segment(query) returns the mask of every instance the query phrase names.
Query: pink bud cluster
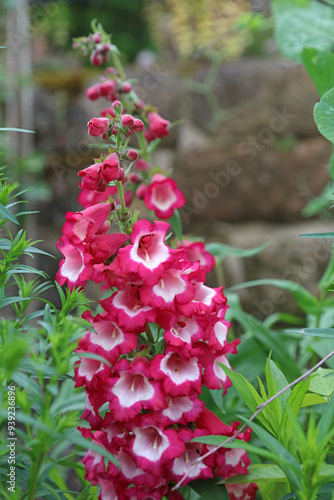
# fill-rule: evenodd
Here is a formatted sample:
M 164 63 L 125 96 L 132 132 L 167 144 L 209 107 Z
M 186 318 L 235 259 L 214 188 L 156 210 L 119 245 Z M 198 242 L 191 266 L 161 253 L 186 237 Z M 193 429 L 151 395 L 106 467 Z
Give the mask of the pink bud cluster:
M 98 300 L 102 312 L 94 315 L 87 310 L 82 316 L 92 325 L 75 349 L 80 359 L 75 366 L 76 387 L 83 386 L 87 395 L 83 417 L 90 427 L 81 427 L 81 432 L 114 456 L 120 468 L 91 449 L 85 456 L 86 479 L 101 487 L 99 499 L 106 500 L 162 499 L 165 495 L 170 500 L 182 500 L 182 494 L 172 488 L 181 480 L 183 486 L 196 479 L 204 479 L 220 476 L 224 478 L 246 473 L 250 462 L 245 450 L 221 448 L 205 456 L 213 447 L 191 441 L 197 437 L 209 435 L 231 436 L 237 433 L 239 421 L 226 425 L 205 406 L 202 395 L 203 387 L 222 390 L 224 395 L 231 382 L 220 365 L 230 366 L 226 355 L 236 353 L 239 340 L 228 341 L 229 322 L 224 318 L 228 308 L 222 288 L 210 288 L 205 284 L 207 273 L 213 269 L 215 261 L 202 242 L 166 240 L 170 225 L 164 221 L 135 220 L 128 206 L 136 194 L 159 219 L 169 219 L 186 201 L 174 181 L 158 169 L 152 169 L 146 147 L 150 142 L 169 134 L 169 122 L 132 94 L 123 90 L 117 71 L 109 69 L 112 85 L 106 85 L 107 80 L 89 89 L 87 97 L 94 100 L 101 97 L 114 101 L 112 106 L 103 110 L 100 118 L 94 118 L 88 123 L 89 134 L 114 141 L 107 154 L 103 155 L 91 166 L 79 172 L 81 193 L 78 200 L 85 208 L 80 212 L 68 212 L 58 247 L 63 254 L 56 280 L 71 287 L 84 287 L 89 279 L 110 292 L 108 297 Z M 246 484 L 226 485 L 231 500 L 251 500 L 255 499 L 256 485 Z M 132 135 L 141 134 L 139 157 L 137 149 L 127 146 Z M 248 430 L 237 435 L 240 440 L 249 441 L 252 433 Z M 121 232 L 111 232 L 112 222 L 118 222 Z M 136 172 L 129 173 L 133 161 Z M 126 168 L 124 162 L 131 162 Z

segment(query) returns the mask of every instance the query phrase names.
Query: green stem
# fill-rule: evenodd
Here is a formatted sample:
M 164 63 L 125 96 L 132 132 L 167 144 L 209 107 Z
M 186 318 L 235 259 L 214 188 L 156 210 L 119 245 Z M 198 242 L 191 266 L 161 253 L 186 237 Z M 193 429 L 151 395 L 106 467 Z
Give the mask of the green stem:
M 36 496 L 35 495 L 37 489 L 39 472 L 44 458 L 45 453 L 44 452 L 40 454 L 40 455 L 37 462 L 33 463 L 32 462 L 31 471 L 31 480 L 29 488 L 29 493 L 28 500 L 35 500 Z
M 127 210 L 127 208 L 125 202 L 123 186 L 121 181 L 116 181 L 116 184 L 118 191 L 120 201 L 123 214 L 125 214 Z
M 119 73 L 120 77 L 122 81 L 125 81 L 126 79 L 122 64 L 117 54 L 113 51 L 112 52 L 112 57 L 114 65 Z
M 146 335 L 150 344 L 153 345 L 155 343 L 154 336 L 150 325 L 148 322 L 146 330 Z
M 147 150 L 147 143 L 144 137 L 143 133 L 138 133 L 136 134 L 137 136 L 139 145 L 141 152 L 142 157 L 147 161 L 150 162 L 150 155 L 148 151 Z

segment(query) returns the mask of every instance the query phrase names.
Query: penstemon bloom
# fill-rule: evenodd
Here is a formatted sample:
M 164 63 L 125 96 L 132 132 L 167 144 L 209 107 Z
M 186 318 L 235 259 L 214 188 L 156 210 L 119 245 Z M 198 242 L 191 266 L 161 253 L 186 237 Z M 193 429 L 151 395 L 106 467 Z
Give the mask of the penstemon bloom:
M 206 407 L 201 397 L 203 387 L 222 390 L 224 395 L 231 383 L 220 365 L 229 366 L 227 354 L 236 353 L 239 340 L 228 341 L 229 322 L 224 319 L 228 304 L 222 288 L 210 288 L 205 284 L 207 273 L 213 269 L 215 261 L 202 242 L 180 241 L 170 238 L 172 226 L 164 220 L 137 220 L 137 212 L 132 213 L 129 207 L 135 195 L 144 200 L 147 208 L 153 211 L 155 218 L 174 220 L 186 200 L 175 182 L 152 164 L 149 152 L 149 143 L 169 134 L 169 121 L 161 117 L 156 110 L 140 101 L 125 78 L 115 48 L 100 26 L 94 34 L 76 41 L 94 65 L 100 65 L 112 55 L 116 68 L 108 67 L 101 81 L 87 90 L 86 95 L 90 100 L 107 99 L 99 118 L 93 118 L 88 124 L 88 133 L 109 142 L 108 152 L 95 160 L 94 164 L 79 172 L 81 192 L 78 199 L 84 210 L 66 213 L 66 220 L 58 246 L 63 256 L 56 278 L 61 285 L 65 283 L 70 287 L 84 287 L 89 279 L 97 283 L 110 294 L 98 302 L 104 312 L 94 315 L 88 310 L 82 315 L 92 327 L 79 342 L 76 352 L 79 358 L 75 366 L 76 387 L 83 386 L 86 392 L 85 410 L 82 416 L 90 426 L 81 428 L 82 434 L 114 455 L 120 468 L 94 451 L 89 451 L 83 460 L 86 470 L 86 479 L 100 486 L 100 500 L 162 499 L 165 495 L 171 500 L 182 500 L 183 495 L 172 487 L 181 480 L 183 486 L 194 480 L 247 474 L 250 461 L 245 450 L 221 448 L 205 457 L 211 446 L 191 441 L 197 437 L 214 434 L 230 437 L 237 432 L 239 421 L 226 425 Z M 256 485 L 248 483 L 226 486 L 230 499 L 255 499 Z M 245 441 L 250 440 L 251 434 L 249 429 L 237 437 Z M 131 136 L 138 137 L 138 147 L 127 145 Z M 132 165 L 137 171 L 131 173 Z

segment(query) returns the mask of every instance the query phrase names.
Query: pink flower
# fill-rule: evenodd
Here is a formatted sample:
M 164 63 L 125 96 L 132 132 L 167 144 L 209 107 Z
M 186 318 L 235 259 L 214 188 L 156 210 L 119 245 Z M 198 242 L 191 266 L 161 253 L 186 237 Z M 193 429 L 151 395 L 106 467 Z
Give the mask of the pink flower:
M 83 350 L 96 353 L 107 359 L 113 364 L 117 361 L 120 355 L 130 352 L 136 348 L 137 344 L 137 338 L 136 334 L 132 332 L 128 332 L 120 327 L 108 314 L 98 315 L 94 318 L 87 310 L 82 316 L 94 326 L 95 332 L 88 332 L 84 338 L 80 340 L 78 348 Z
M 102 118 L 92 118 L 88 123 L 88 134 L 92 136 L 97 137 L 104 134 L 108 129 L 110 124 L 110 120 L 107 118 Z
M 143 410 L 159 411 L 166 406 L 166 396 L 162 390 L 159 382 L 151 380 L 149 366 L 149 362 L 146 358 L 138 357 L 130 363 L 124 359 L 120 360 L 114 367 L 115 372 L 118 372 L 119 376 L 112 379 L 112 387 L 110 393 L 112 398 L 110 402 L 110 408 L 112 415 L 116 421 L 127 421 L 133 418 Z
M 108 185 L 100 176 L 100 169 L 101 163 L 96 163 L 85 169 L 78 172 L 78 175 L 82 177 L 82 181 L 78 184 L 81 189 L 93 191 L 105 191 Z
M 94 205 L 98 203 L 107 201 L 110 197 L 114 197 L 117 193 L 117 186 L 106 186 L 105 191 L 98 191 L 86 189 L 82 189 L 78 197 L 78 201 L 84 208 L 88 208 L 89 206 Z M 100 179 L 104 186 L 106 183 Z M 112 209 L 114 208 L 114 204 L 112 202 Z
M 90 99 L 90 100 L 94 100 L 98 99 L 101 95 L 100 85 L 98 84 L 96 84 L 91 87 L 89 87 L 86 91 L 86 97 Z
M 202 368 L 199 364 L 198 359 L 194 357 L 186 358 L 179 352 L 167 347 L 165 355 L 159 353 L 151 362 L 151 369 L 152 377 L 156 380 L 162 380 L 164 389 L 172 398 L 201 392 Z
M 58 250 L 65 256 L 60 262 L 59 269 L 56 275 L 56 280 L 60 285 L 67 284 L 70 289 L 76 287 L 85 286 L 86 282 L 91 278 L 93 271 L 90 262 L 92 259 L 91 255 L 85 253 L 85 247 L 81 244 L 77 244 L 73 246 L 66 236 L 62 236 L 57 243 Z
M 139 119 L 134 119 L 134 124 L 132 126 L 132 130 L 136 131 L 137 132 L 142 132 L 144 130 L 145 126 L 143 121 Z
M 100 90 L 101 96 L 106 97 L 112 97 L 114 94 L 116 90 L 117 85 L 115 80 L 109 80 L 106 80 L 100 84 Z
M 138 170 L 149 170 L 151 167 L 149 163 L 142 159 L 138 159 L 134 165 Z
M 125 174 L 123 169 L 120 165 L 120 161 L 117 153 L 111 153 L 100 165 L 100 169 L 99 173 L 104 182 L 108 183 L 112 181 L 118 181 L 124 179 Z
M 67 212 L 66 217 L 66 221 L 63 227 L 63 234 L 75 244 L 77 243 L 88 242 L 92 240 L 93 236 L 97 233 L 103 233 L 109 230 L 110 226 L 110 223 L 106 221 L 112 207 L 110 203 L 99 203 L 101 204 L 94 205 L 81 212 Z
M 154 138 L 161 138 L 166 135 L 169 135 L 169 131 L 167 127 L 170 123 L 169 121 L 164 119 L 157 113 L 152 112 L 148 112 L 147 115 L 149 122 L 149 129 Z
M 135 118 L 128 114 L 125 114 L 121 116 L 121 121 L 122 125 L 128 128 L 130 128 L 134 125 L 135 121 L 134 122 Z
M 193 242 L 184 240 L 182 244 L 178 244 L 178 248 L 183 248 L 186 253 L 188 258 L 193 262 L 199 262 L 201 266 L 206 266 L 206 272 L 210 272 L 215 266 L 215 260 L 212 254 L 208 252 L 205 248 L 205 244 L 201 241 Z
M 155 318 L 155 312 L 151 307 L 145 306 L 141 303 L 139 295 L 139 285 L 128 283 L 124 289 L 116 292 L 111 297 L 99 301 L 101 305 L 115 320 L 119 326 L 128 330 L 129 331 L 141 331 L 145 330 L 147 322 L 150 321 L 154 322 Z
M 120 268 L 124 274 L 134 273 L 138 273 L 140 277 L 150 284 L 156 284 L 161 277 L 165 274 L 167 264 L 173 260 L 175 253 L 179 250 L 171 250 L 164 242 L 165 236 L 169 225 L 164 222 L 159 222 L 155 221 L 152 225 L 149 221 L 141 220 L 134 224 L 131 239 L 133 244 L 119 250 L 118 255 L 118 260 Z
M 114 108 L 109 107 L 102 110 L 101 109 L 100 116 L 104 117 L 108 117 L 108 115 L 113 118 L 115 118 Z
M 172 459 L 181 455 L 185 449 L 185 445 L 179 438 L 177 432 L 173 429 L 166 429 L 161 425 L 157 416 L 148 414 L 140 416 L 133 426 L 133 437 L 130 442 L 128 451 L 133 457 L 138 467 L 155 476 L 161 475 L 165 464 L 169 464 Z
M 144 195 L 144 202 L 149 209 L 153 210 L 156 216 L 163 219 L 168 219 L 174 214 L 174 209 L 182 207 L 186 202 L 184 195 L 177 187 L 176 183 L 173 179 L 166 177 L 161 174 L 155 174 L 152 179 L 152 183 L 147 188 Z

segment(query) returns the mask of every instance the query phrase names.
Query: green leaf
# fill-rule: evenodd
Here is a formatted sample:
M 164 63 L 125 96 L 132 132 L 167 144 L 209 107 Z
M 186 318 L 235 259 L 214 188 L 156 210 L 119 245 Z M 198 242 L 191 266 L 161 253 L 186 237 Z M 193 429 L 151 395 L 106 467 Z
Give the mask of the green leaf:
M 312 79 L 320 95 L 321 96 L 333 87 L 334 87 L 334 54 L 327 50 L 318 50 L 314 48 L 304 48 L 304 49 L 301 55 L 302 61 L 305 67 Z
M 226 484 L 239 484 L 253 482 L 261 482 L 272 481 L 287 482 L 286 476 L 282 470 L 276 465 L 264 464 L 256 464 L 249 467 L 247 475 L 239 475 L 227 478 L 222 481 Z
M 317 394 L 307 393 L 304 398 L 302 405 L 302 407 L 314 406 L 313 405 L 328 403 L 327 402 L 327 400 Z
M 276 366 L 269 357 L 265 366 L 265 373 L 268 392 L 268 399 L 275 395 L 278 392 L 271 368 L 271 363 Z M 282 413 L 281 404 L 279 398 L 275 398 L 269 405 L 269 407 L 273 412 L 277 420 L 278 425 L 281 419 Z
M 241 398 L 251 411 L 254 414 L 257 408 L 257 407 L 263 403 L 263 400 L 254 387 L 240 374 L 235 372 L 224 365 L 220 363 L 218 363 L 230 379 L 233 385 L 239 394 Z M 259 421 L 273 433 L 273 429 L 271 425 L 265 417 L 262 411 L 258 416 Z
M 275 382 L 276 392 L 278 392 L 289 385 L 288 381 L 283 373 L 271 359 L 270 361 L 270 367 L 273 378 Z M 288 399 L 291 393 L 291 389 L 288 389 L 282 393 L 278 398 L 279 399 L 282 410 L 286 406 Z
M 315 0 L 274 0 L 272 3 L 275 25 L 275 38 L 283 54 L 287 57 L 297 62 L 302 62 L 301 55 L 305 47 L 310 47 L 322 50 L 326 49 L 331 50 L 333 45 L 334 19 L 334 13 L 332 8 L 320 3 Z
M 0 126 L 0 131 L 16 132 L 31 133 L 35 133 L 35 131 L 25 129 L 15 128 L 8 127 L 2 128 Z
M 322 97 L 319 103 L 316 104 L 314 108 L 314 118 L 320 132 L 323 136 L 333 143 L 334 141 L 334 88 L 325 93 Z
M 216 479 L 207 479 L 205 480 L 200 480 L 190 481 L 189 486 L 204 500 L 229 500 L 229 496 L 226 489 L 224 485 L 218 484 Z
M 291 333 L 295 333 L 307 336 L 316 337 L 329 338 L 333 340 L 334 340 L 334 329 L 332 328 L 305 328 L 298 330 L 294 329 L 290 330 L 285 330 L 286 332 Z
M 179 241 L 182 242 L 183 240 L 183 234 L 181 218 L 179 210 L 175 209 L 173 214 L 172 216 L 169 220 L 169 222 Z
M 310 384 L 309 391 L 320 395 L 329 397 L 333 394 L 334 390 L 334 377 L 326 377 L 326 375 L 333 373 L 333 370 L 328 369 L 324 369 L 320 367 L 314 372 L 314 376 L 311 379 Z
M 79 431 L 71 429 L 71 432 L 66 435 L 66 438 L 69 443 L 75 444 L 83 448 L 88 450 L 92 450 L 107 458 L 117 466 L 119 467 L 118 461 L 116 459 L 112 454 L 103 447 L 80 435 Z
M 292 487 L 299 489 L 301 485 L 300 477 L 302 474 L 301 468 L 296 459 L 279 441 L 258 425 L 254 423 L 243 417 L 239 417 L 243 420 L 250 425 L 254 433 L 256 433 L 263 443 L 268 449 L 271 452 L 280 456 L 281 462 L 277 464 L 283 471 L 286 475 Z M 293 393 L 292 393 L 289 399 L 290 399 Z M 283 423 L 283 417 L 282 420 Z
M 301 237 L 311 238 L 326 239 L 333 239 L 334 237 L 334 232 L 328 232 L 326 233 L 316 233 L 300 234 Z
M 8 272 L 8 274 L 31 274 L 29 273 L 36 274 L 42 276 L 45 278 L 49 277 L 48 276 L 45 272 L 38 269 L 34 268 L 33 267 L 20 264 L 16 265 L 13 265 Z
M 255 286 L 269 285 L 277 287 L 291 292 L 298 304 L 304 312 L 314 314 L 318 314 L 321 310 L 319 302 L 308 290 L 298 283 L 291 281 L 287 280 L 273 279 L 261 279 L 242 283 L 231 287 L 225 292 L 235 291 Z
M 251 249 L 240 249 L 229 246 L 221 243 L 215 242 L 210 243 L 206 244 L 206 250 L 210 252 L 213 256 L 218 257 L 222 260 L 228 255 L 233 255 L 239 257 L 249 257 L 257 254 L 269 246 L 271 242 L 268 242 L 258 247 Z
M 294 474 L 301 474 L 301 470 L 299 465 L 295 458 L 273 437 L 266 431 L 253 422 L 243 418 L 253 429 L 259 429 L 265 433 L 265 435 L 272 439 L 271 446 L 271 450 L 255 446 L 247 442 L 241 440 L 235 439 L 233 441 L 226 444 L 226 448 L 237 449 L 243 449 L 250 453 L 253 453 L 257 455 L 273 462 L 281 468 L 286 473 L 283 466 L 292 470 Z M 203 436 L 192 439 L 191 442 L 199 442 L 215 446 L 223 445 L 229 438 L 222 436 L 210 435 L 212 436 Z M 260 436 L 259 436 L 265 445 L 267 440 Z
M 3 218 L 8 220 L 16 224 L 20 224 L 19 223 L 17 220 L 11 213 L 4 205 L 0 203 L 0 216 L 4 217 Z
M 328 433 L 333 421 L 334 415 L 334 395 L 332 395 L 318 423 L 317 428 L 318 430 L 319 428 L 319 433 L 317 437 L 317 443 L 321 443 Z
M 287 403 L 284 409 L 279 432 L 280 440 L 284 446 L 288 446 L 294 427 L 293 417 L 298 418 L 305 395 L 308 389 L 309 389 L 310 381 L 308 378 L 308 380 L 299 382 L 293 389 L 287 401 Z

